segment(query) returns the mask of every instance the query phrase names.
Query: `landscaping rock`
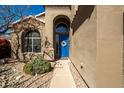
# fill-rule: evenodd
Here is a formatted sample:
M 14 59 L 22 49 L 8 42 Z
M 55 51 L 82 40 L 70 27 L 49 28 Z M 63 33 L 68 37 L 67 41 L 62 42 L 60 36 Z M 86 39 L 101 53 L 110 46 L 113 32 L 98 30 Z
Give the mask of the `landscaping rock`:
M 11 62 L 8 64 L 4 64 L 0 65 L 0 88 L 4 87 L 5 89 L 6 87 L 13 88 L 21 88 L 30 87 L 28 88 L 32 87 L 36 88 L 39 87 L 43 87 L 48 88 L 50 83 L 51 78 L 52 78 L 53 73 L 51 70 L 51 72 L 40 75 L 36 75 L 34 76 L 28 75 L 23 72 L 23 67 L 25 64 L 26 63 L 15 62 L 17 63 L 12 62 L 11 64 Z
M 71 62 L 69 63 L 70 69 L 70 70 L 74 79 L 75 83 L 77 88 L 87 88 L 86 84 L 85 83 L 81 77 L 76 69 L 72 63 Z
M 21 78 L 25 75 L 20 75 L 16 77 L 16 80 L 22 79 Z

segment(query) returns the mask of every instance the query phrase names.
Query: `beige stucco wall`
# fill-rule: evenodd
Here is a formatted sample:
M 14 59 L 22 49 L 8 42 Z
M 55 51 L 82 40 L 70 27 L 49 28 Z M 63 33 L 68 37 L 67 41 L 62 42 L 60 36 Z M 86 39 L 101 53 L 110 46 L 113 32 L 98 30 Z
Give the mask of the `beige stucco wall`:
M 74 19 L 72 19 L 72 25 L 77 26 L 78 23 L 79 25 L 76 29 L 76 31 L 74 27 L 72 27 L 75 31 L 74 35 L 72 35 L 70 54 L 70 58 L 76 67 L 87 83 L 90 87 L 122 87 L 124 81 L 122 81 L 124 76 L 123 76 L 122 72 L 123 68 L 122 69 L 123 63 L 123 16 L 124 6 L 95 6 L 95 7 L 89 18 L 88 19 L 85 15 L 91 10 L 88 10 L 85 12 L 83 12 L 83 8 L 87 7 L 86 9 L 88 9 L 88 7 L 89 6 L 80 6 L 80 10 L 78 6 L 78 9 L 75 16 L 74 14 Z M 81 20 L 80 22 L 78 19 L 83 20 L 80 18 L 85 18 L 84 23 L 83 21 L 80 25 Z M 81 70 L 81 66 L 82 64 L 83 68 Z M 78 13 L 82 11 L 82 13 Z
M 53 41 L 53 25 L 54 27 L 53 22 L 55 17 L 59 15 L 64 15 L 70 18 L 71 18 L 71 14 L 69 6 L 54 6 L 50 5 L 52 6 L 46 6 L 45 9 L 45 23 L 46 21 L 45 26 L 45 30 L 49 40 L 51 43 L 52 45 Z
M 80 5 L 71 5 L 71 21 L 73 21 L 74 16 L 75 18 L 76 12 L 78 10 L 78 6 Z
M 71 28 L 75 29 L 75 27 L 78 23 L 79 27 L 76 30 L 72 36 L 71 46 L 70 53 L 70 58 L 71 60 L 74 64 L 78 70 L 90 87 L 95 87 L 95 70 L 96 66 L 95 68 L 96 56 L 96 8 L 92 6 L 92 7 L 90 6 L 85 6 L 83 7 L 81 6 L 79 11 L 77 12 L 81 12 L 76 14 L 78 15 L 75 15 L 75 19 L 73 19 L 73 27 Z M 80 20 L 84 20 L 85 21 L 81 23 Z M 83 68 L 80 67 L 83 66 Z M 93 8 L 93 11 L 92 9 Z
M 45 13 L 44 13 L 41 15 L 35 17 L 37 18 L 44 21 L 45 23 Z
M 122 60 L 123 54 L 122 56 L 123 50 L 123 14 L 124 6 L 97 6 L 97 48 L 96 65 L 96 87 L 122 87 Z

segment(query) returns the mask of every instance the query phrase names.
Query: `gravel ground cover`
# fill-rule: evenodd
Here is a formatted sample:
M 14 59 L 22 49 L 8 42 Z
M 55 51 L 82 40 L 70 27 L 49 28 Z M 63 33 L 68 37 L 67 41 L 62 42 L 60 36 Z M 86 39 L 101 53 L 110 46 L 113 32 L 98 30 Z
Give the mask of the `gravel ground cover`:
M 87 88 L 86 84 L 85 83 L 79 74 L 76 69 L 70 61 L 69 64 L 70 70 L 71 72 L 73 77 L 77 88 Z
M 52 78 L 53 72 L 53 71 L 46 73 L 45 73 L 41 75 L 37 75 L 33 76 L 25 74 L 23 71 L 23 67 L 25 64 L 26 63 L 15 62 L 11 62 L 13 63 L 1 64 L 0 65 L 0 87 L 3 88 L 8 88 L 6 87 L 12 88 L 10 87 L 15 88 L 49 88 L 50 86 L 50 82 Z

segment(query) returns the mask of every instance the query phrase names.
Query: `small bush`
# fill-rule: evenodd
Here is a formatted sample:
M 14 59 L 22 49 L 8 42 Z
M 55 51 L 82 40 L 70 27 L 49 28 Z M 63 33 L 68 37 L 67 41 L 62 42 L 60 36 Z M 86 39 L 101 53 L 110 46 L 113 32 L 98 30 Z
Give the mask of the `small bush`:
M 33 70 L 33 65 L 30 63 L 28 63 L 24 65 L 23 70 L 26 74 L 31 74 L 32 76 L 33 72 L 32 74 Z
M 47 61 L 42 58 L 42 57 L 39 57 L 35 58 L 35 59 L 30 62 L 32 63 L 27 63 L 24 67 L 24 71 L 25 73 L 33 75 L 38 74 L 43 74 L 43 73 L 51 71 L 52 67 L 51 69 L 51 64 Z M 29 66 L 29 64 L 30 64 L 30 65 Z M 26 72 L 26 70 L 27 70 L 27 71 Z

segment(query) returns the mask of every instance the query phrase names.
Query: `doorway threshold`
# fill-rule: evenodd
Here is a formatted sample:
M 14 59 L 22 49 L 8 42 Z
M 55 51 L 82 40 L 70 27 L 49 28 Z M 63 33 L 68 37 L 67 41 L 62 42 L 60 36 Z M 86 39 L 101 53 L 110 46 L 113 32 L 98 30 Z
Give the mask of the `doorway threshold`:
M 60 60 L 68 60 L 70 58 L 68 57 L 64 57 L 60 58 Z

